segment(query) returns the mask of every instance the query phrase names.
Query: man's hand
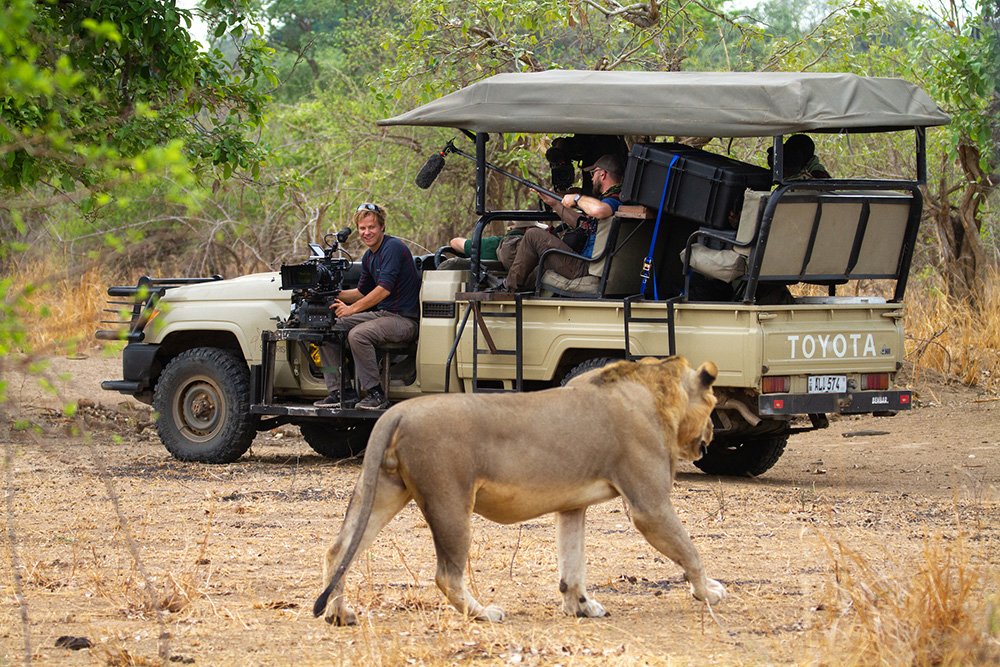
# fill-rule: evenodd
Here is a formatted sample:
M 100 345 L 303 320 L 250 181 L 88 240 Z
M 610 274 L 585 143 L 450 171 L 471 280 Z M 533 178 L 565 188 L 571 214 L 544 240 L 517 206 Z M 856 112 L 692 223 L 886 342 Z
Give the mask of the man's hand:
M 334 311 L 338 318 L 346 317 L 355 314 L 355 312 L 352 306 L 343 302 L 339 299 L 335 299 L 330 305 L 329 308 Z
M 338 318 L 346 317 L 373 309 L 378 304 L 390 295 L 389 291 L 380 285 L 376 285 L 367 295 L 362 295 L 357 289 L 345 290 L 340 293 L 340 298 L 334 299 L 329 308 L 334 311 Z
M 540 191 L 536 191 L 543 202 L 551 207 L 554 207 L 558 205 L 562 205 L 561 200 L 553 197 L 544 192 Z
M 573 193 L 569 193 L 563 196 L 561 201 L 561 205 L 565 208 L 570 209 L 577 209 L 582 210 L 579 205 L 579 202 L 581 198 L 581 195 Z

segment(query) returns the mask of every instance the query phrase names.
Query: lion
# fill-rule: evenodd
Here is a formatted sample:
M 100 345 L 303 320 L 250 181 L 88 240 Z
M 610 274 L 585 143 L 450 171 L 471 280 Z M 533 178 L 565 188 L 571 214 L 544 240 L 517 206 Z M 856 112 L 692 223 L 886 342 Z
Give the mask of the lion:
M 669 497 L 678 458 L 694 460 L 704 453 L 713 434 L 710 416 L 716 402 L 711 386 L 719 372 L 710 361 L 693 370 L 682 357 L 617 362 L 576 376 L 566 386 L 527 394 L 460 394 L 414 398 L 391 407 L 375 425 L 339 536 L 326 553 L 323 571 L 326 586 L 314 604 L 313 613 L 336 625 L 354 625 L 358 620 L 343 598 L 344 576 L 356 555 L 365 552 L 385 525 L 412 499 L 417 503 L 431 530 L 437 558 L 436 583 L 452 605 L 471 619 L 502 622 L 505 612 L 497 606 L 480 604 L 465 586 L 464 573 L 470 550 L 472 512 L 502 524 L 513 524 L 555 512 L 562 610 L 577 617 L 604 617 L 608 612 L 585 590 L 584 517 L 587 507 L 622 495 L 635 526 L 652 546 L 683 567 L 694 598 L 714 605 L 727 594 L 722 583 L 707 578 L 695 547 L 675 513 Z

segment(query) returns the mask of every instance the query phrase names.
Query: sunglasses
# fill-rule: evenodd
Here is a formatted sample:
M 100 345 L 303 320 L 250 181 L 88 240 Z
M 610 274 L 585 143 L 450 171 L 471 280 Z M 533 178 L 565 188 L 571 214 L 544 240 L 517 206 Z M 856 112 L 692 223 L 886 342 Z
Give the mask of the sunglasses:
M 362 203 L 357 207 L 356 212 L 359 212 L 365 210 L 377 213 L 380 213 L 381 211 L 380 207 L 373 203 L 364 202 L 366 203 Z

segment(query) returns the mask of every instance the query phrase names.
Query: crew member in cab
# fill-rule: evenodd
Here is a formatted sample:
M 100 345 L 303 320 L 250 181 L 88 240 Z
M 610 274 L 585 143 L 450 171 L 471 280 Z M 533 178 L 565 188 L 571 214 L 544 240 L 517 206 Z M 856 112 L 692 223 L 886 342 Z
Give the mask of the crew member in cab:
M 421 280 L 410 251 L 401 240 L 385 233 L 386 217 L 384 209 L 373 203 L 361 203 L 352 217 L 361 239 L 367 249 L 362 258 L 361 273 L 357 288 L 342 291 L 330 306 L 337 316 L 336 326 L 349 329 L 347 336 L 363 396 L 355 407 L 362 409 L 383 409 L 388 407 L 387 387 L 381 387 L 376 348 L 387 343 L 409 343 L 417 338 L 419 327 L 419 296 Z M 330 395 L 314 404 L 319 407 L 339 407 L 342 398 L 340 394 L 339 342 L 327 342 L 320 348 L 323 376 Z
M 599 225 L 609 224 L 620 204 L 621 183 L 624 175 L 624 163 L 618 155 L 605 154 L 584 170 L 590 174 L 594 196 L 569 193 L 560 200 L 539 191 L 540 196 L 568 226 L 578 230 L 581 242 L 577 248 L 566 242 L 568 234 L 561 239 L 548 231 L 537 228 L 528 228 L 518 247 L 518 251 L 506 277 L 503 289 L 518 291 L 533 288 L 535 275 L 540 256 L 551 247 L 577 253 L 586 257 L 592 257 Z M 583 260 L 563 255 L 547 258 L 546 269 L 552 269 L 569 280 L 587 275 L 588 263 Z
M 827 179 L 833 178 L 820 161 L 815 152 L 815 143 L 808 135 L 799 134 L 789 137 L 783 144 L 784 164 L 784 180 Z M 773 170 L 773 147 L 768 147 L 767 152 L 768 167 Z

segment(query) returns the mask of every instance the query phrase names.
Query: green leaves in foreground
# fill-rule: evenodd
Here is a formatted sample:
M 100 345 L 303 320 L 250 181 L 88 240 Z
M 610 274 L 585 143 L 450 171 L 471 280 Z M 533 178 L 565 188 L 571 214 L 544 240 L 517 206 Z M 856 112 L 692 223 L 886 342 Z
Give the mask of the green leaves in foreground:
M 0 12 L 0 190 L 19 193 L 42 183 L 66 193 L 81 188 L 100 191 L 128 179 L 140 179 L 165 169 L 176 179 L 207 169 L 226 177 L 238 169 L 255 170 L 265 157 L 252 135 L 260 124 L 274 79 L 269 67 L 270 49 L 263 43 L 248 2 L 212 3 L 218 25 L 217 33 L 230 39 L 226 55 L 219 49 L 206 50 L 187 32 L 192 22 L 191 11 L 157 0 L 131 0 L 127 3 L 98 1 L 51 4 L 29 0 L 10 0 Z

